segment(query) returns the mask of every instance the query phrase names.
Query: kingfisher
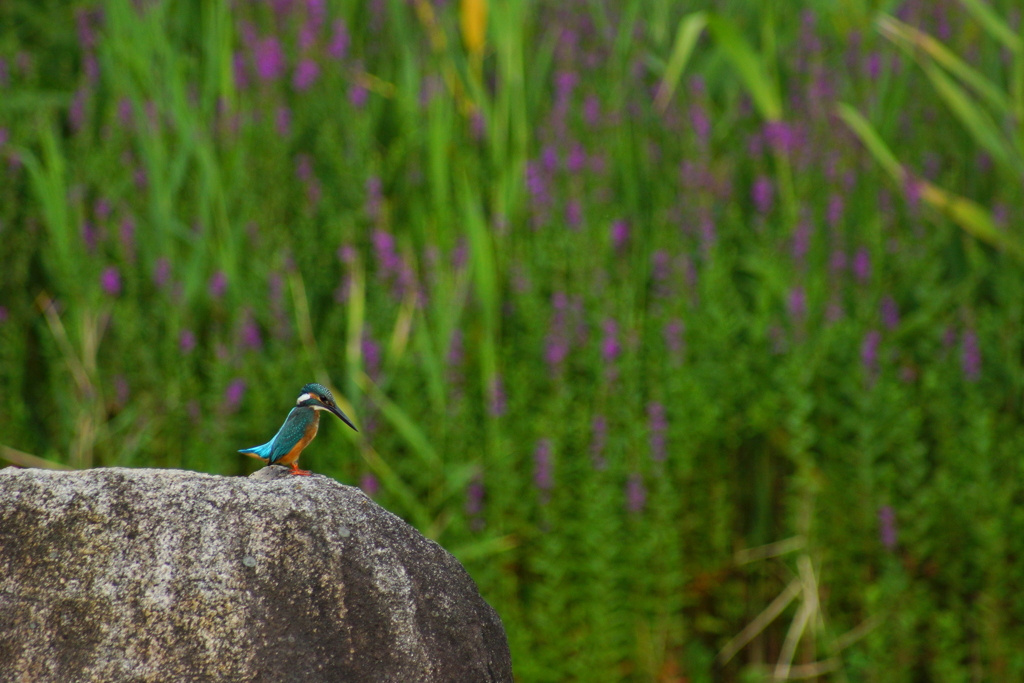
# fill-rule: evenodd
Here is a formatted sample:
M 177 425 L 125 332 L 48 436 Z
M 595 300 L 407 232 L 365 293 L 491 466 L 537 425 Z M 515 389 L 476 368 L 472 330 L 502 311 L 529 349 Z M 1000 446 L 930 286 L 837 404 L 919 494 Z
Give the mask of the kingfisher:
M 269 465 L 276 464 L 291 465 L 291 475 L 310 475 L 310 471 L 299 469 L 297 465 L 298 458 L 305 447 L 310 443 L 317 433 L 319 424 L 319 411 L 327 411 L 335 415 L 354 430 L 358 431 L 352 422 L 338 407 L 330 390 L 318 383 L 310 383 L 303 386 L 297 400 L 277 434 L 268 442 L 262 445 L 240 450 L 240 452 L 262 460 Z

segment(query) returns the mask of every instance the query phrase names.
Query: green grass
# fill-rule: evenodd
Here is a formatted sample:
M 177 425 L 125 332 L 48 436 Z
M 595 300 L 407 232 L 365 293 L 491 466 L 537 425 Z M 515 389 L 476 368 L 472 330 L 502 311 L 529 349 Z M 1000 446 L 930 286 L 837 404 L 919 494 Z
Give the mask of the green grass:
M 301 465 L 375 491 L 375 499 L 460 556 L 504 621 L 521 681 L 765 681 L 790 652 L 794 667 L 826 662 L 824 681 L 1019 680 L 1024 672 L 1022 421 L 1024 410 L 1021 153 L 1024 65 L 1010 2 L 796 3 L 640 1 L 490 2 L 483 52 L 464 50 L 458 2 L 348 2 L 274 4 L 110 0 L 97 7 L 11 1 L 0 12 L 0 445 L 74 467 L 155 465 L 241 476 L 259 464 L 235 452 L 272 437 L 304 382 L 328 383 L 362 431 L 327 422 Z M 790 584 L 796 598 L 726 664 L 715 656 Z M 745 550 L 796 537 L 781 556 L 741 563 Z

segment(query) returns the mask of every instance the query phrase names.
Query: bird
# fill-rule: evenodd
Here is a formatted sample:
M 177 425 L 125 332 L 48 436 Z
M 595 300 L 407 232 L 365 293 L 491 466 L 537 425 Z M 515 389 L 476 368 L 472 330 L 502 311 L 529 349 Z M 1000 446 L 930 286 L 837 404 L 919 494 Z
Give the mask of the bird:
M 297 462 L 300 454 L 316 435 L 319 427 L 319 411 L 327 411 L 333 414 L 358 433 L 358 430 L 348 417 L 338 407 L 330 390 L 318 383 L 309 383 L 302 387 L 295 406 L 291 410 L 275 436 L 268 442 L 259 446 L 239 450 L 239 452 L 262 460 L 268 465 L 279 464 L 291 466 L 290 474 L 309 476 L 311 471 L 298 469 Z

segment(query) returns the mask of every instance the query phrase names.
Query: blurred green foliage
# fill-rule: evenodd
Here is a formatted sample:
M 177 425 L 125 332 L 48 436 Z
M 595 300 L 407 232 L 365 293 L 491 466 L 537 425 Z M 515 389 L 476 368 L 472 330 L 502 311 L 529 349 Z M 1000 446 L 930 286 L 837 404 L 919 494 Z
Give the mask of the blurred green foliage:
M 0 438 L 8 460 L 34 454 L 56 465 L 181 467 L 238 476 L 259 465 L 235 452 L 272 437 L 305 381 L 330 383 L 362 432 L 328 422 L 301 465 L 362 487 L 460 557 L 504 619 L 520 681 L 748 681 L 814 674 L 836 681 L 1015 681 L 1024 678 L 1023 283 L 1020 277 L 1024 84 L 1019 8 L 1007 1 L 799 2 L 424 0 L 215 2 L 110 0 L 96 4 L 16 0 L 0 5 Z

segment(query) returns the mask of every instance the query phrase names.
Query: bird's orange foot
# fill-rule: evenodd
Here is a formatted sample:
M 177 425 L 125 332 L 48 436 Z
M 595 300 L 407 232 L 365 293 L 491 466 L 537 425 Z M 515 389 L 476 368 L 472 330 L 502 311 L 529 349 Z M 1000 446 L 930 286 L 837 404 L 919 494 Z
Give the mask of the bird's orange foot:
M 294 475 L 306 476 L 310 476 L 311 472 L 307 470 L 302 470 L 298 468 L 296 463 L 292 462 L 291 465 L 291 469 L 289 474 Z

